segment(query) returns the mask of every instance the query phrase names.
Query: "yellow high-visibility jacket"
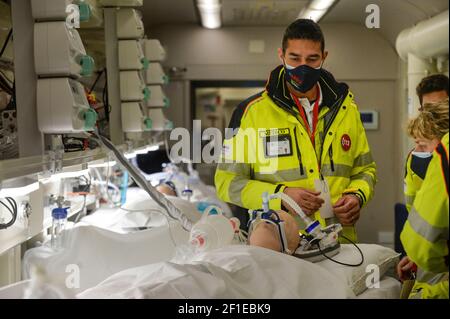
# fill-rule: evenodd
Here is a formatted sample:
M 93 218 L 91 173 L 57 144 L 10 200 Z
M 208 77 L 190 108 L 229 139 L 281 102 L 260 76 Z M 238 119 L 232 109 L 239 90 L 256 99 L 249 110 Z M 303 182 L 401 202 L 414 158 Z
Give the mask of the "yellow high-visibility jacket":
M 219 197 L 223 200 L 248 209 L 257 209 L 262 207 L 262 195 L 265 191 L 271 194 L 283 191 L 285 187 L 296 187 L 315 189 L 315 180 L 323 177 L 329 184 L 332 205 L 345 193 L 352 193 L 358 196 L 363 207 L 373 196 L 374 186 L 376 182 L 376 168 L 353 95 L 345 83 L 337 83 L 329 72 L 322 70 L 319 82 L 322 93 L 322 101 L 319 112 L 319 118 L 315 135 L 315 145 L 313 145 L 306 129 L 297 107 L 290 95 L 284 79 L 284 66 L 278 66 L 271 74 L 266 86 L 266 90 L 241 103 L 234 111 L 229 127 L 234 132 L 225 136 L 221 158 L 215 174 L 215 183 Z M 344 236 L 356 241 L 356 233 L 353 226 L 344 227 Z M 281 199 L 270 201 L 270 209 L 281 210 Z M 323 225 L 329 223 L 320 217 L 320 213 L 316 212 L 314 216 Z M 304 229 L 305 225 L 297 218 L 300 228 Z
M 422 186 L 418 191 L 406 223 L 401 234 L 401 240 L 407 254 L 417 265 L 420 271 L 417 280 L 411 296 L 415 298 L 449 298 L 448 273 L 449 211 L 449 162 L 448 157 L 449 137 L 448 132 L 442 139 L 435 151 L 428 167 Z
M 413 203 L 417 192 L 420 188 L 423 182 L 423 178 L 419 176 L 412 170 L 411 166 L 412 156 L 411 151 L 407 158 L 405 167 L 404 190 L 406 209 L 410 212 Z

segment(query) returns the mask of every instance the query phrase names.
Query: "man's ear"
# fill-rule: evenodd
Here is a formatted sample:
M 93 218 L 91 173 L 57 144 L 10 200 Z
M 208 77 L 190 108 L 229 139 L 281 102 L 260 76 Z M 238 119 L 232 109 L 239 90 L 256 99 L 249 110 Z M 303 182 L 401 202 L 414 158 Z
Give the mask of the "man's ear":
M 281 63 L 284 64 L 283 53 L 283 52 L 282 48 L 278 48 L 278 56 L 280 60 Z
M 328 55 L 328 51 L 324 51 L 323 56 L 323 61 L 325 61 L 325 59 L 326 59 Z

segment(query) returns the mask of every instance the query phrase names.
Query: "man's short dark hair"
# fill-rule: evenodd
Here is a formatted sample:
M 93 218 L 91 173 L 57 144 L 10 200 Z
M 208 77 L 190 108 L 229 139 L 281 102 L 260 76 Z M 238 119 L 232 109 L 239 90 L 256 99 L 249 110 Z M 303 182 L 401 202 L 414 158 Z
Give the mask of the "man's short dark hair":
M 416 88 L 416 92 L 419 98 L 421 106 L 423 99 L 423 95 L 434 92 L 442 91 L 446 91 L 449 96 L 449 79 L 446 75 L 442 74 L 434 74 L 423 78 Z
M 315 42 L 320 42 L 322 52 L 324 52 L 325 46 L 325 42 L 323 34 L 321 29 L 317 23 L 312 20 L 308 19 L 298 19 L 289 25 L 285 31 L 283 38 L 282 44 L 283 52 L 285 52 L 288 44 L 288 40 L 295 39 L 304 39 L 311 40 Z

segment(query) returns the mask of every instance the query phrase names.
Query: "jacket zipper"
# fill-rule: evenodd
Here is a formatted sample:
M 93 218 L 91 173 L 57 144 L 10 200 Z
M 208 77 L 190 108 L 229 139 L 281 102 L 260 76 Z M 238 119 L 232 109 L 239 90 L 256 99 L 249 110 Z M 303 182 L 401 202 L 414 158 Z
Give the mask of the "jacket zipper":
M 330 147 L 328 151 L 329 153 L 330 159 L 330 163 L 332 172 L 334 172 L 335 171 L 333 157 L 333 152 L 332 145 L 330 145 Z
M 294 135 L 296 147 L 298 157 L 300 168 L 300 173 L 302 177 L 304 175 L 304 171 L 303 167 L 302 158 L 298 144 L 297 136 L 296 133 L 297 129 L 298 128 L 294 127 Z
M 323 148 L 326 136 L 340 109 L 342 105 L 333 113 L 333 114 L 330 120 L 324 130 L 322 141 L 322 148 L 319 161 L 319 167 L 321 167 L 321 161 L 323 150 Z M 332 145 L 331 143 L 328 151 L 329 153 L 332 172 L 334 172 L 334 167 Z M 335 106 L 342 98 L 335 102 L 331 108 Z

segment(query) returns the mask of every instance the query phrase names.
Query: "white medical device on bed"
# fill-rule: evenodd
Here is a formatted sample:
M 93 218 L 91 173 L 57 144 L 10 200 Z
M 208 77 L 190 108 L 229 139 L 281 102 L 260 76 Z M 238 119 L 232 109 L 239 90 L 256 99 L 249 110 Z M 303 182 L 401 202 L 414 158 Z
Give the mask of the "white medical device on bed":
M 293 256 L 307 260 L 312 262 L 316 262 L 333 256 L 339 253 L 340 249 L 340 245 L 338 239 L 338 235 L 342 228 L 341 224 L 333 224 L 323 228 L 320 225 L 319 221 L 310 219 L 303 211 L 298 204 L 287 195 L 283 193 L 277 193 L 269 196 L 266 191 L 263 195 L 263 206 L 262 210 L 248 210 L 251 217 L 249 224 L 249 237 L 256 221 L 263 220 L 277 226 L 280 237 L 281 245 L 284 253 L 292 254 Z M 299 247 L 293 253 L 288 250 L 287 241 L 284 226 L 284 222 L 279 218 L 277 213 L 269 209 L 269 200 L 276 198 L 280 198 L 294 209 L 294 210 L 307 225 L 305 230 L 308 235 L 301 235 Z

